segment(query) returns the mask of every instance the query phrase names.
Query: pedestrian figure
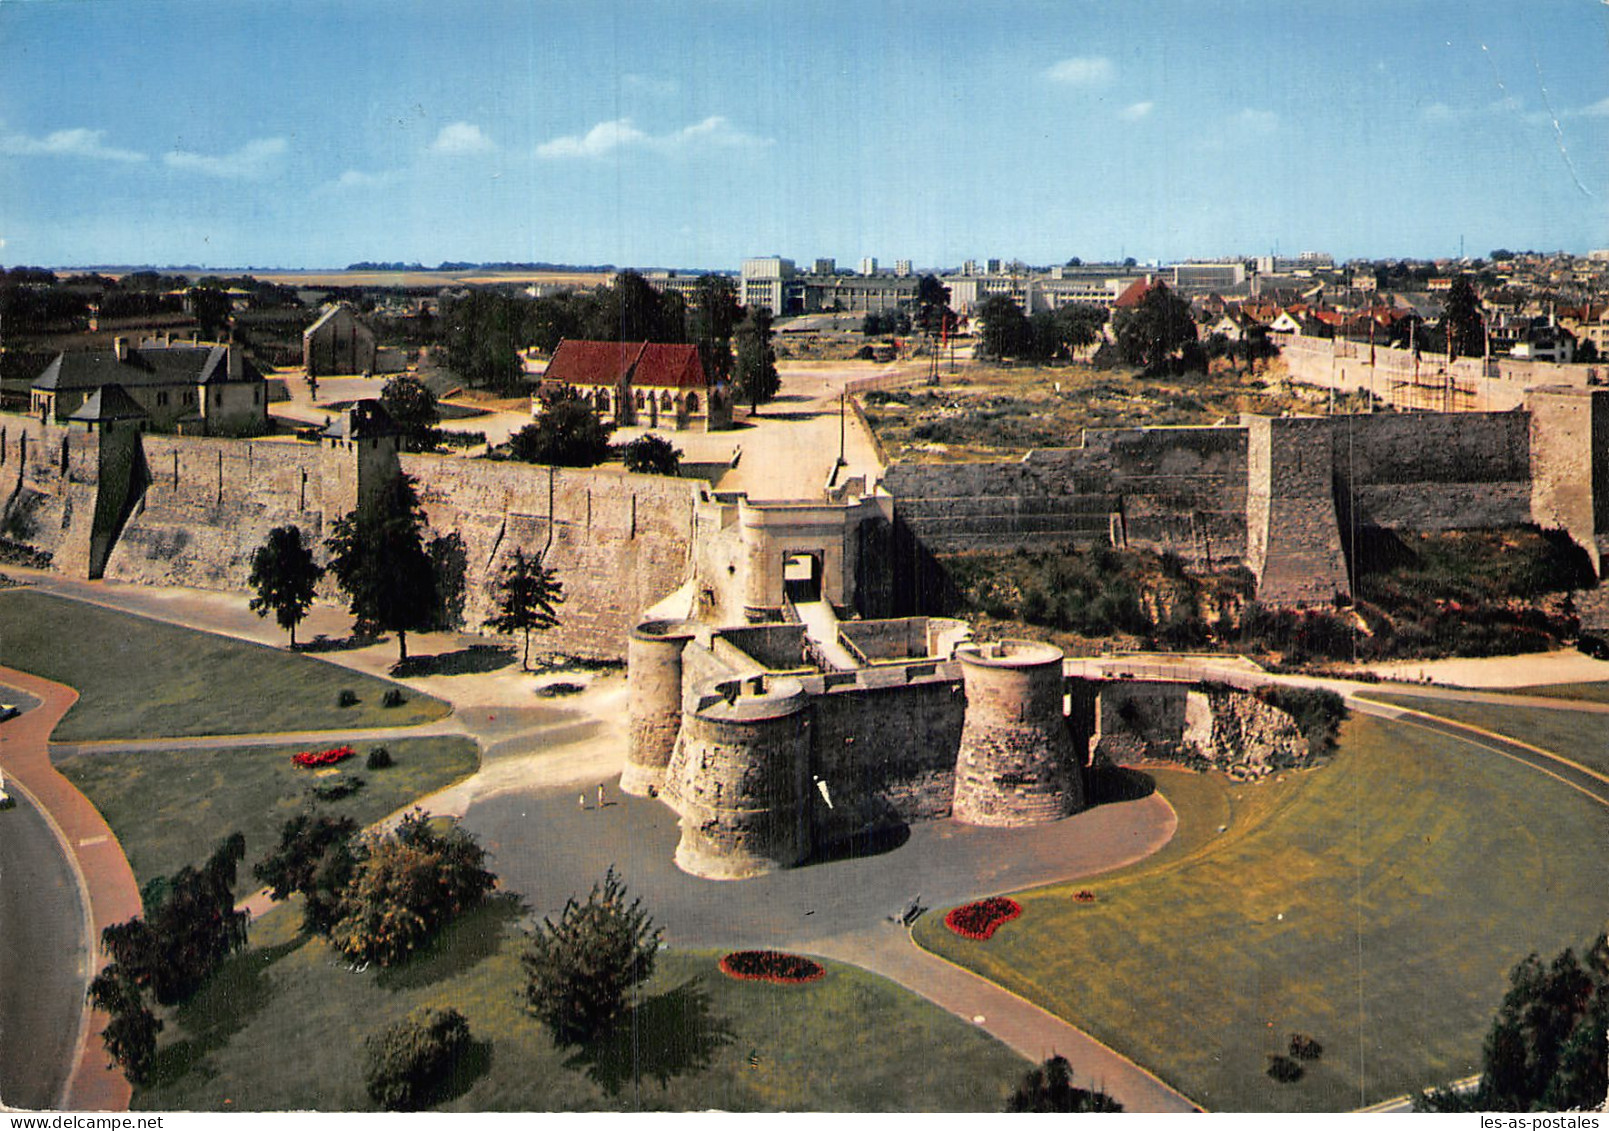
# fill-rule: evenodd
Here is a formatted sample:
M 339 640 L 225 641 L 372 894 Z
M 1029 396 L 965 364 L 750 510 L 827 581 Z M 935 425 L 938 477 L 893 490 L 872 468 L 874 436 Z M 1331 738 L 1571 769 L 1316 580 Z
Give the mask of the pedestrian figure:
M 597 791 L 598 795 L 598 804 L 599 808 L 604 807 L 605 801 L 605 790 L 604 785 L 600 784 Z
M 583 792 L 578 799 L 579 807 L 584 810 L 586 806 L 586 798 Z

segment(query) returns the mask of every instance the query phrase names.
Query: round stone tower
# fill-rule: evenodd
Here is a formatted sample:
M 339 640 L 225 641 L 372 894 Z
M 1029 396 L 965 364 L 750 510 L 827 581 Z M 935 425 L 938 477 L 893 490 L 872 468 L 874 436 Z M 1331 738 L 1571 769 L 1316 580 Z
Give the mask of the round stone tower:
M 1082 772 L 1063 714 L 1063 652 L 1050 644 L 1010 640 L 997 643 L 963 645 L 954 652 L 961 664 L 966 697 L 965 714 L 956 765 L 953 817 L 964 823 L 989 826 L 1028 826 L 1056 821 L 1083 808 Z
M 804 686 L 794 678 L 759 675 L 714 684 L 684 716 L 681 738 L 665 777 L 664 798 L 680 815 L 681 838 L 674 858 L 677 865 L 690 874 L 711 879 L 741 879 L 802 863 L 811 852 L 808 780 L 810 708 Z
M 627 794 L 644 797 L 663 789 L 664 777 L 682 722 L 682 652 L 694 633 L 685 621 L 651 620 L 638 625 L 629 635 L 627 652 L 629 715 L 628 749 L 620 787 Z

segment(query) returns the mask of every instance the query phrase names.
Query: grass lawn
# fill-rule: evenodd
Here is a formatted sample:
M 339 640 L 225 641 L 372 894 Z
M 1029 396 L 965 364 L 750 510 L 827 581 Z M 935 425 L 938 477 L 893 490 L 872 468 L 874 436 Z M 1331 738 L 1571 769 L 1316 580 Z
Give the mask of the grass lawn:
M 1609 703 L 1609 682 L 1586 682 L 1580 683 L 1535 685 L 1506 689 L 1490 689 L 1495 692 L 1501 694 L 1527 695 L 1599 703 Z
M 501 898 L 452 925 L 435 945 L 403 968 L 353 973 L 320 941 L 295 935 L 300 909 L 286 905 L 254 924 L 252 947 L 233 958 L 197 998 L 168 1017 L 154 1085 L 136 1091 L 132 1106 L 145 1110 L 373 1110 L 363 1086 L 363 1039 L 418 1005 L 450 1005 L 465 1014 L 477 1047 L 441 1109 L 454 1111 L 723 1110 L 996 1111 L 1029 1064 L 993 1038 L 878 976 L 834 962 L 819 982 L 791 987 L 732 981 L 715 968 L 721 952 L 662 951 L 638 1006 L 614 1036 L 595 1047 L 560 1049 L 523 1009 L 520 912 Z
M 305 656 L 19 588 L 0 593 L 0 663 L 75 687 L 81 696 L 51 736 L 56 742 L 412 725 L 446 716 L 449 704 L 410 689 L 405 703 L 395 708 L 382 707 L 382 695 L 397 685 Z M 360 703 L 350 708 L 337 707 L 337 695 L 343 687 L 355 691 Z
M 272 746 L 150 752 L 82 754 L 63 761 L 58 767 L 100 810 L 120 841 L 140 884 L 173 873 L 186 864 L 199 865 L 222 838 L 237 830 L 245 834 L 247 850 L 237 889 L 244 892 L 259 887 L 249 870 L 278 843 L 280 825 L 307 805 L 309 786 L 337 779 L 293 766 L 290 758 L 301 746 Z M 343 763 L 339 777 L 362 776 L 365 786 L 343 800 L 317 803 L 321 812 L 348 814 L 364 826 L 475 771 L 478 748 L 465 737 L 429 737 L 385 742 L 396 762 L 389 769 L 367 771 L 363 758 L 374 743 L 356 743 L 358 756 Z
M 1479 727 L 1551 751 L 1600 773 L 1609 773 L 1609 716 L 1568 710 L 1434 699 L 1406 694 L 1369 692 L 1366 697 Z
M 1588 944 L 1602 929 L 1607 911 L 1602 852 L 1609 810 L 1521 765 L 1425 730 L 1356 715 L 1343 726 L 1339 755 L 1321 770 L 1287 775 L 1280 794 L 1252 800 L 1272 784 L 1177 789 L 1172 774 L 1158 777 L 1192 843 L 1101 879 L 1022 894 L 1023 914 L 986 942 L 966 941 L 945 929 L 940 911 L 918 921 L 917 940 L 1082 1026 L 1214 1111 L 1344 1111 L 1477 1071 L 1481 1041 L 1507 984 L 1507 971 L 1526 954 Z M 1293 1031 L 1318 1039 L 1325 1051 L 1298 1083 L 1278 1084 L 1266 1075 L 1267 1055 L 1284 1052 Z M 1097 892 L 1095 904 L 1076 904 L 1070 895 L 1085 886 Z M 1214 844 L 1202 842 L 1206 826 L 1232 825 Z M 1220 816 L 1224 795 L 1243 806 L 1227 823 Z

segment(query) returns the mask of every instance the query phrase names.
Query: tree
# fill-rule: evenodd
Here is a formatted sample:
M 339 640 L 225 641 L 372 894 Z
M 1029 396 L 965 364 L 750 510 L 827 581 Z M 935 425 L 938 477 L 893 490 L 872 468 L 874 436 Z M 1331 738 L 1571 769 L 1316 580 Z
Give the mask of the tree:
M 88 987 L 88 1000 L 92 1007 L 108 1014 L 109 1019 L 102 1033 L 103 1044 L 114 1065 L 121 1066 L 129 1083 L 140 1084 L 148 1080 L 155 1061 L 156 1036 L 165 1026 L 147 1006 L 139 985 L 115 962 L 97 974 Z
M 521 631 L 525 637 L 521 671 L 529 671 L 529 651 L 531 630 L 548 630 L 559 623 L 554 606 L 564 600 L 562 585 L 551 570 L 544 566 L 539 558 L 526 558 L 521 550 L 516 549 L 495 584 L 497 613 L 486 621 L 486 626 L 503 635 Z
M 693 301 L 687 312 L 688 336 L 697 344 L 705 372 L 711 383 L 730 381 L 733 368 L 731 341 L 742 312 L 732 280 L 718 275 L 703 275 L 697 281 Z
M 496 885 L 496 877 L 484 867 L 486 854 L 473 837 L 457 826 L 439 833 L 418 808 L 403 818 L 394 832 L 367 837 L 357 848 L 359 861 L 352 879 L 343 891 L 330 934 L 331 943 L 350 960 L 388 966 L 402 963 L 451 918 L 477 904 Z
M 530 936 L 522 961 L 527 978 L 526 997 L 529 1007 L 561 1044 L 579 1044 L 605 1033 L 623 1012 L 627 990 L 650 977 L 662 930 L 654 927 L 637 899 L 628 904 L 625 886 L 610 866 L 602 883 L 594 885 L 585 903 L 569 898 L 556 924 L 548 916 Z
M 1479 299 L 1468 276 L 1461 274 L 1452 281 L 1444 311 L 1443 324 L 1449 336 L 1451 356 L 1483 356 L 1485 348 L 1484 326 Z
M 928 274 L 919 279 L 916 294 L 916 315 L 915 322 L 928 336 L 937 337 L 943 333 L 952 314 L 948 307 L 950 292 L 935 276 Z
M 279 846 L 253 869 L 254 876 L 271 889 L 271 896 L 276 902 L 297 894 L 304 895 L 303 930 L 327 936 L 334 922 L 341 895 L 355 870 L 357 859 L 351 845 L 358 832 L 358 824 L 350 817 L 302 813 L 282 824 Z
M 679 295 L 672 291 L 660 292 L 635 270 L 620 271 L 611 286 L 599 289 L 587 325 L 587 336 L 595 340 L 619 341 L 681 342 L 685 334 L 683 306 Z
M 219 331 L 228 324 L 232 306 L 230 298 L 223 290 L 209 286 L 199 286 L 188 291 L 188 299 L 193 315 L 199 324 L 202 336 L 207 339 L 215 339 Z
M 471 1036 L 467 1020 L 455 1009 L 420 1006 L 394 1024 L 366 1038 L 366 1090 L 373 1101 L 388 1111 L 417 1111 L 434 1104 L 448 1084 L 460 1057 L 470 1048 Z
M 435 426 L 440 419 L 437 397 L 415 377 L 399 376 L 388 381 L 381 392 L 380 403 L 402 431 L 406 449 L 412 451 L 426 451 L 434 446 L 436 437 Z
M 262 618 L 273 611 L 279 626 L 289 631 L 291 649 L 296 647 L 296 627 L 304 618 L 313 601 L 317 583 L 324 574 L 323 568 L 317 565 L 299 527 L 289 525 L 272 529 L 263 545 L 254 550 L 248 583 L 257 593 L 248 606 Z
M 981 328 L 978 349 L 984 356 L 998 360 L 1021 355 L 1029 346 L 1031 339 L 1030 323 L 1019 306 L 1006 295 L 992 295 L 979 305 L 978 312 Z
M 1172 292 L 1160 282 L 1146 292 L 1135 307 L 1115 312 L 1113 318 L 1114 337 L 1120 353 L 1127 363 L 1142 367 L 1150 374 L 1160 373 L 1170 358 L 1185 345 L 1196 340 L 1197 332 L 1188 301 Z
M 629 472 L 670 476 L 678 476 L 680 459 L 683 453 L 668 441 L 649 432 L 625 446 L 623 453 L 625 467 Z
M 1005 1111 L 1009 1113 L 1078 1113 L 1093 1112 L 1114 1113 L 1123 1111 L 1122 1105 L 1102 1091 L 1077 1088 L 1072 1085 L 1073 1076 L 1070 1063 L 1061 1055 L 1053 1055 L 1041 1065 L 1032 1069 L 1026 1074 L 1008 1099 Z
M 535 422 L 524 427 L 510 437 L 510 451 L 515 459 L 554 466 L 589 467 L 600 462 L 609 455 L 609 437 L 614 425 L 603 423 L 590 405 L 568 388 L 560 388 L 543 395 L 543 409 Z
M 768 307 L 751 308 L 735 330 L 736 344 L 736 360 L 735 381 L 736 395 L 750 403 L 751 409 L 757 410 L 760 403 L 770 400 L 778 391 L 780 383 L 772 341 L 772 314 Z
M 1511 970 L 1510 985 L 1483 1045 L 1483 1072 L 1475 1092 L 1462 1096 L 1446 1088 L 1429 1094 L 1415 1106 L 1438 1111 L 1518 1111 L 1592 1109 L 1602 1102 L 1609 1084 L 1604 1035 L 1609 1029 L 1609 939 L 1601 934 L 1582 962 L 1567 948 L 1546 966 L 1534 952 Z
M 328 567 L 349 599 L 349 609 L 359 626 L 397 632 L 400 662 L 407 660 L 406 632 L 430 627 L 437 596 L 433 564 L 423 544 L 424 519 L 412 478 L 401 474 L 378 491 L 370 503 L 336 520 L 327 544 L 332 556 Z
M 225 957 L 246 944 L 249 915 L 234 908 L 233 886 L 245 849 L 244 837 L 237 832 L 224 840 L 199 870 L 188 865 L 168 879 L 164 897 L 147 899 L 146 916 L 104 928 L 101 945 L 126 976 L 141 988 L 149 988 L 159 1004 L 172 1005 L 193 995 Z
M 519 353 L 528 312 L 527 299 L 477 287 L 461 298 L 442 303 L 441 312 L 442 333 L 446 346 L 448 367 L 470 385 L 508 391 L 519 387 L 524 368 Z

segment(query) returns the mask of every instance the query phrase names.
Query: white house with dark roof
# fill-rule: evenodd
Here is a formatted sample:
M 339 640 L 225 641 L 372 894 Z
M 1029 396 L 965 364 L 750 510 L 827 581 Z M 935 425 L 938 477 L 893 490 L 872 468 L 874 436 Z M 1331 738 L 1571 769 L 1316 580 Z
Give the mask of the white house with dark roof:
M 245 359 L 240 346 L 147 341 L 134 348 L 122 337 L 111 348 L 60 353 L 30 386 L 30 412 L 43 421 L 67 424 L 100 392 L 95 411 L 106 412 L 111 405 L 125 410 L 124 398 L 140 407 L 153 430 L 199 435 L 255 435 L 268 431 L 266 383 L 261 373 Z M 114 387 L 122 391 L 121 397 L 101 391 Z

